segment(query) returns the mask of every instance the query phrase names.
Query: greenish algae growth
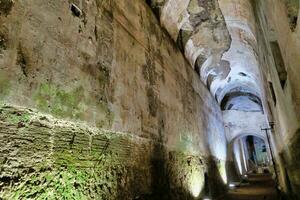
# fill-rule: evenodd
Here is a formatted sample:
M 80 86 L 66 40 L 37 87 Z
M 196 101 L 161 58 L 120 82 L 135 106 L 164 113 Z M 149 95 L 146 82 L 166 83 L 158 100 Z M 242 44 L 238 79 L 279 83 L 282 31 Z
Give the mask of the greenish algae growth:
M 0 184 L 0 199 L 79 199 L 118 199 L 117 195 L 120 195 L 116 192 L 126 190 L 129 175 L 128 165 L 122 160 L 120 160 L 120 155 L 114 150 L 107 147 L 101 147 L 101 141 L 105 140 L 113 142 L 129 140 L 128 136 L 117 134 L 112 134 L 115 132 L 96 131 L 92 136 L 99 139 L 92 144 L 92 149 L 86 146 L 79 146 L 86 143 L 76 143 L 77 146 L 73 148 L 71 144 L 64 146 L 62 151 L 61 146 L 54 144 L 52 149 L 49 149 L 49 157 L 43 159 L 37 162 L 27 170 L 18 170 L 14 176 L 17 179 L 10 179 L 5 185 Z M 18 122 L 39 122 L 44 116 L 39 116 L 27 109 L 19 109 L 9 106 L 4 106 L 0 108 L 0 120 L 14 124 L 18 124 Z M 53 129 L 53 137 L 65 128 Z M 92 133 L 85 129 L 84 133 L 88 136 Z M 84 131 L 77 127 L 73 127 L 79 132 Z M 53 124 L 53 121 L 50 117 L 47 122 Z M 26 128 L 31 128 L 31 123 Z
M 82 86 L 80 86 L 76 88 L 69 92 L 68 92 L 53 85 L 49 84 L 41 84 L 39 88 L 37 90 L 34 96 L 34 98 L 37 104 L 38 108 L 44 111 L 49 112 L 55 115 L 55 116 L 66 117 L 77 118 L 81 119 L 83 112 L 84 114 L 84 110 L 81 105 L 84 100 L 84 90 Z
M 98 154 L 94 153 L 89 156 L 93 156 L 93 161 L 90 161 L 91 166 L 88 167 L 84 166 L 78 166 L 79 160 L 76 159 L 80 152 L 70 152 L 66 151 L 53 154 L 55 162 L 52 167 L 46 166 L 37 167 L 34 172 L 24 175 L 18 183 L 10 187 L 6 190 L 0 196 L 9 199 L 63 199 L 67 200 L 80 199 L 117 199 L 118 184 L 126 172 L 126 168 L 118 160 L 118 155 L 112 153 Z
M 34 94 L 34 99 L 36 103 L 38 108 L 43 111 L 50 113 L 57 117 L 79 119 L 83 120 L 87 116 L 85 116 L 87 108 L 91 108 L 94 103 L 91 99 L 85 97 L 84 88 L 80 86 L 70 91 L 66 91 L 56 86 L 49 84 L 41 84 Z M 96 104 L 96 117 L 95 119 L 97 128 L 110 127 L 114 118 L 113 114 L 109 108 L 107 102 L 101 101 Z
M 18 124 L 16 123 L 22 122 L 26 123 L 30 121 L 30 116 L 27 114 L 23 114 L 25 115 L 12 115 L 8 116 L 8 121 L 13 124 Z
M 9 94 L 10 90 L 10 86 L 11 86 L 8 78 L 5 77 L 4 74 L 0 74 L 0 99 L 2 99 Z
M 2 112 L 2 109 L 0 109 L 1 116 L 0 117 L 1 120 L 6 121 L 11 124 L 15 124 L 16 125 L 21 122 L 26 123 L 28 123 L 29 122 L 31 118 L 29 114 L 28 113 L 19 111 L 20 112 L 15 111 L 11 112 Z

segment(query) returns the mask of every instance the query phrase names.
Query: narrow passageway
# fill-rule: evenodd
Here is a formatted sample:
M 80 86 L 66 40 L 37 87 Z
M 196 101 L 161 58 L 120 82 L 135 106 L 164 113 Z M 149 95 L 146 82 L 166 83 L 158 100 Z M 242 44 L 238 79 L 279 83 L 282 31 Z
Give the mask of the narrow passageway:
M 22 199 L 107 200 L 278 200 L 300 200 L 300 0 L 40 0 L 0 0 L 0 200 Z
M 278 198 L 277 193 L 275 186 L 275 183 L 270 174 L 252 174 L 248 175 L 249 180 L 249 184 L 247 185 L 242 185 L 233 189 L 229 190 L 228 195 L 225 199 L 228 200 L 279 200 L 279 196 Z

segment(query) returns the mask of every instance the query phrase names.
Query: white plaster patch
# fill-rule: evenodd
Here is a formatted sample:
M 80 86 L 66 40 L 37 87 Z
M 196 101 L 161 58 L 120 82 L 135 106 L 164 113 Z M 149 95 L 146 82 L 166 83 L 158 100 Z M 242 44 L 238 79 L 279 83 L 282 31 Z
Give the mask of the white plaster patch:
M 169 33 L 172 38 L 176 41 L 179 31 L 181 27 L 185 22 L 188 18 L 187 8 L 190 0 L 168 0 L 162 10 L 162 13 L 160 19 L 162 24 L 166 29 Z

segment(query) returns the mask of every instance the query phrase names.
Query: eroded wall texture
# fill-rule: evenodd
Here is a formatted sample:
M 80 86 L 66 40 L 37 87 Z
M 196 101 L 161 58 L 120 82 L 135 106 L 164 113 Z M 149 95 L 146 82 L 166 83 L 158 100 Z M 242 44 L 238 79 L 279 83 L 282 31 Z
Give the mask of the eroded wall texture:
M 272 142 L 273 151 L 275 152 L 276 162 L 280 186 L 283 191 L 291 196 L 300 198 L 299 193 L 300 188 L 299 157 L 299 95 L 299 80 L 300 54 L 299 50 L 300 46 L 300 32 L 298 16 L 299 16 L 299 1 L 295 0 L 275 1 L 254 1 L 254 5 L 259 31 L 258 43 L 259 43 L 258 55 L 264 82 L 264 90 L 265 92 L 264 105 L 269 121 L 274 123 L 274 128 L 270 134 Z
M 48 196 L 55 198 L 106 199 L 191 199 L 210 194 L 215 197 L 223 193 L 226 180 L 226 141 L 220 108 L 172 40 L 161 28 L 150 8 L 142 0 L 74 1 L 9 1 L 0 1 L 0 121 L 1 161 L 0 169 L 0 197 L 7 199 L 34 198 Z

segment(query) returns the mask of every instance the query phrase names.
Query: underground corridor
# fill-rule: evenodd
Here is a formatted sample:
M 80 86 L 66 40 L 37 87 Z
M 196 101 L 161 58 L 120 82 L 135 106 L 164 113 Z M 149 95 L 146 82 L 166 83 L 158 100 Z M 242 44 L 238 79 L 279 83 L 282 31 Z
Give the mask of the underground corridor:
M 57 0 L 0 0 L 0 200 L 36 200 L 180 200 L 300 200 L 300 51 L 299 0 L 69 0 L 65 1 Z

